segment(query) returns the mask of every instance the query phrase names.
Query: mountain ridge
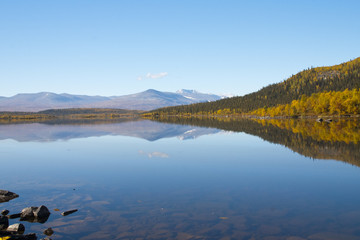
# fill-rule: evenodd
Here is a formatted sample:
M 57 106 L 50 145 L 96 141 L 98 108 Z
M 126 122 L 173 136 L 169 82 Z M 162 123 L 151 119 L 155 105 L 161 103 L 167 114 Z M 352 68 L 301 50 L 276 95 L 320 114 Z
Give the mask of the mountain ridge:
M 178 93 L 168 92 L 164 92 L 153 89 L 148 89 L 148 90 L 138 93 L 119 96 L 114 96 L 108 97 L 96 95 L 97 96 L 82 95 L 63 93 L 59 94 L 51 92 L 25 93 L 20 93 L 10 97 L 0 97 L 0 111 L 15 111 L 36 112 L 51 109 L 82 108 L 108 108 L 134 110 L 151 110 L 162 107 L 173 106 L 201 102 L 219 100 L 221 97 L 214 94 L 206 94 L 198 92 L 194 90 L 189 90 L 181 89 Z M 181 92 L 192 93 L 191 99 L 182 95 Z

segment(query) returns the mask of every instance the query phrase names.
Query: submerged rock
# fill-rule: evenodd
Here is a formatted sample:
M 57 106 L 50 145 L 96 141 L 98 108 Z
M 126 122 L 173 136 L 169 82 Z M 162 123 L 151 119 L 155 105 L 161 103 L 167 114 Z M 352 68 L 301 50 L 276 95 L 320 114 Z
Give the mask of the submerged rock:
M 9 191 L 5 190 L 0 190 L 0 203 L 5 202 L 7 202 L 15 198 L 19 197 L 19 195 Z
M 15 235 L 11 237 L 11 239 L 18 240 L 37 240 L 37 237 L 35 233 L 29 233 L 31 234 L 21 235 Z
M 55 232 L 51 229 L 53 228 L 49 228 L 45 230 L 44 231 L 43 233 L 48 236 L 50 236 Z

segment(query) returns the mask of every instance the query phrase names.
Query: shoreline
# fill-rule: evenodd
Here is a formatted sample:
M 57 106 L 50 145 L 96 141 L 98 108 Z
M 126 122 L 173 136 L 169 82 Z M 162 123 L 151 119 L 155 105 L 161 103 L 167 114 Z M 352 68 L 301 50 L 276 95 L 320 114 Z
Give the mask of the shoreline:
M 305 119 L 312 119 L 316 120 L 321 119 L 325 120 L 326 119 L 355 119 L 360 118 L 360 114 L 348 115 L 309 115 L 287 116 L 268 116 L 246 115 L 230 115 L 232 114 L 224 115 L 203 115 L 199 114 L 181 115 L 166 115 L 168 114 L 160 115 L 162 114 L 156 115 L 152 115 L 150 116 L 145 114 L 141 117 L 147 119 L 152 119 L 171 118 L 175 117 L 176 118 L 205 118 L 210 119 L 208 118 L 230 119 L 265 119 L 263 120 L 270 119 L 300 119 L 298 120 Z
M 128 113 L 121 113 L 107 109 L 100 110 L 98 109 L 87 109 L 91 112 L 83 113 L 70 112 L 57 114 L 44 113 L 38 112 L 39 113 L 25 112 L 0 112 L 0 124 L 19 123 L 39 122 L 54 121 L 67 121 L 71 120 L 78 121 L 84 120 L 88 121 L 97 120 L 108 120 L 131 119 L 147 119 L 154 120 L 164 118 L 191 118 L 208 119 L 212 118 L 223 119 L 259 119 L 263 120 L 272 119 L 312 119 L 322 121 L 330 121 L 334 119 L 356 119 L 360 118 L 360 114 L 344 115 L 307 115 L 285 116 L 262 116 L 246 114 L 170 114 L 165 114 L 136 112 L 132 110 Z M 69 111 L 69 109 L 64 109 L 64 111 Z

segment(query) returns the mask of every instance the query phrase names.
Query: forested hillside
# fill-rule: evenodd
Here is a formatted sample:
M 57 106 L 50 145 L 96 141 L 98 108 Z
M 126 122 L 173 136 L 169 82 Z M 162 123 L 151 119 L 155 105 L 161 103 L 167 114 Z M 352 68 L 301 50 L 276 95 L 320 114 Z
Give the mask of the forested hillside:
M 259 108 L 251 112 L 250 111 L 250 115 L 265 116 L 269 116 L 273 117 L 278 116 L 286 116 L 309 115 L 353 115 L 360 114 L 360 89 L 356 89 L 350 90 L 347 89 L 343 91 L 333 91 L 317 93 L 312 94 L 310 97 L 304 95 L 298 100 L 294 100 L 288 104 L 280 104 L 275 107 L 263 108 Z
M 280 104 L 289 104 L 294 100 L 299 100 L 305 96 L 310 96 L 315 93 L 350 90 L 356 89 L 360 89 L 360 57 L 351 61 L 337 65 L 328 67 L 322 67 L 312 68 L 302 71 L 282 82 L 265 87 L 258 91 L 244 96 L 224 99 L 218 101 L 188 105 L 158 109 L 156 112 L 161 112 L 167 114 L 192 113 L 206 113 L 210 114 L 225 110 L 231 113 L 248 113 L 257 109 L 262 108 L 274 107 Z

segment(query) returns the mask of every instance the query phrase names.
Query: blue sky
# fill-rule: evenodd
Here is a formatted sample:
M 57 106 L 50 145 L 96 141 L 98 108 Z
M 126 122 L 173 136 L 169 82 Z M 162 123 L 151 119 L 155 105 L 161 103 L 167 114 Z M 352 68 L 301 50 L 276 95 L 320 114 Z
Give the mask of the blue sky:
M 20 93 L 30 93 L 44 91 L 63 93 L 112 96 L 135 93 L 151 88 L 163 91 L 175 91 L 182 88 L 212 93 L 243 95 L 257 90 L 264 86 L 281 81 L 302 70 L 312 66 L 334 65 L 360 56 L 360 1 L 326 1 L 316 0 L 282 1 L 180 0 L 176 1 L 144 0 L 39 0 L 35 1 L 21 0 L 0 0 L 0 96 L 10 96 Z

